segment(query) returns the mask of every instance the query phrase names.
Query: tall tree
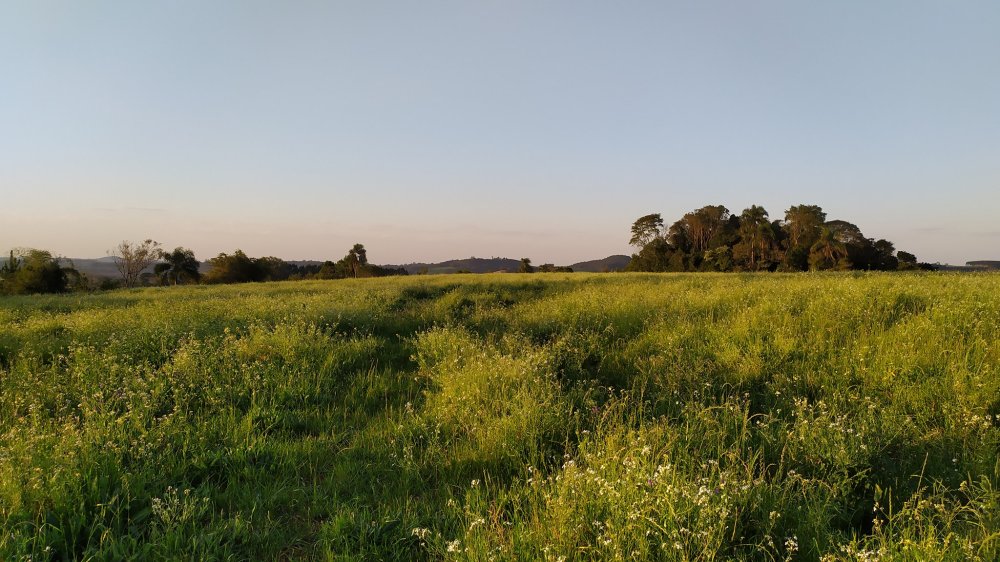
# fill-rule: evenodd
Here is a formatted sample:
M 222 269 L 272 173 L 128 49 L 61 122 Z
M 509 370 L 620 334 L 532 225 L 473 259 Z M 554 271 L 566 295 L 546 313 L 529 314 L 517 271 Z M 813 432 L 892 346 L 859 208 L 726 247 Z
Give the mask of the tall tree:
M 125 288 L 136 286 L 142 272 L 154 264 L 161 256 L 160 243 L 149 238 L 139 243 L 134 243 L 126 240 L 121 242 L 117 247 L 108 253 L 113 257 L 116 267 L 121 275 Z
M 664 223 L 660 213 L 653 213 L 639 218 L 633 224 L 631 230 L 631 236 L 629 244 L 637 247 L 641 249 L 653 240 L 661 236 Z
M 730 214 L 728 209 L 721 205 L 709 205 L 686 214 L 682 220 L 686 220 L 692 243 L 692 251 L 696 254 L 700 254 L 710 249 L 713 240 L 726 226 Z
M 366 251 L 363 245 L 357 242 L 349 251 L 348 254 L 344 259 L 355 278 L 359 277 L 359 273 L 362 269 L 368 263 Z
M 820 206 L 803 204 L 790 207 L 785 213 L 784 227 L 788 234 L 790 247 L 803 246 L 810 247 L 818 239 L 820 231 L 826 220 L 826 214 Z
M 764 269 L 770 266 L 774 247 L 775 233 L 767 212 L 763 207 L 754 205 L 741 212 L 739 229 L 740 241 L 733 249 L 734 258 L 743 262 L 744 267 L 752 271 Z
M 352 251 L 357 255 L 359 263 L 363 265 L 368 265 L 367 253 L 365 248 L 362 244 L 358 243 L 353 246 Z
M 534 273 L 534 268 L 531 264 L 531 260 L 528 258 L 523 258 L 520 260 L 520 264 L 518 272 L 521 273 Z
M 809 268 L 808 259 L 811 247 L 818 240 L 820 232 L 826 222 L 826 213 L 817 205 L 797 205 L 789 208 L 785 213 L 785 219 L 779 232 L 784 233 L 786 238 L 783 245 L 785 251 L 782 263 L 782 268 L 787 271 L 803 271 Z
M 708 205 L 685 214 L 681 219 L 672 224 L 667 233 L 667 239 L 674 248 L 693 255 L 700 257 L 703 252 L 728 242 L 732 236 L 726 236 L 729 232 L 729 225 L 730 212 L 724 205 Z
M 200 262 L 196 259 L 192 250 L 178 247 L 171 252 L 162 254 L 163 263 L 156 264 L 154 272 L 161 277 L 162 284 L 171 284 L 175 285 L 183 283 L 197 282 L 201 276 L 199 270 Z
M 880 239 L 871 244 L 874 251 L 874 269 L 885 271 L 893 271 L 898 269 L 899 261 L 895 254 L 895 250 L 894 245 L 889 241 L 884 239 Z

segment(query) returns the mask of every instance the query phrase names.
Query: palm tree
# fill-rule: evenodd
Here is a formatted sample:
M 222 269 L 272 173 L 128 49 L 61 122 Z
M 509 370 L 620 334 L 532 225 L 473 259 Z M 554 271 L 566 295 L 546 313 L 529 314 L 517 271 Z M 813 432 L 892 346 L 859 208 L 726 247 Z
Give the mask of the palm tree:
M 188 282 L 197 282 L 200 278 L 199 266 L 200 262 L 196 260 L 193 251 L 178 246 L 172 252 L 160 254 L 164 262 L 157 264 L 154 269 L 155 273 L 160 276 L 162 283 L 175 285 Z
M 832 269 L 842 262 L 848 255 L 846 245 L 838 240 L 834 233 L 831 229 L 825 227 L 820 230 L 819 239 L 814 243 L 810 249 L 809 261 L 811 269 Z
M 767 211 L 762 207 L 754 205 L 743 211 L 740 217 L 740 223 L 739 232 L 741 236 L 741 244 L 745 245 L 743 249 L 748 257 L 750 270 L 757 270 L 765 259 L 769 259 L 774 243 L 775 235 L 772 225 L 769 221 Z
M 7 260 L 0 268 L 0 280 L 2 280 L 6 277 L 11 276 L 18 271 L 22 262 L 12 249 Z

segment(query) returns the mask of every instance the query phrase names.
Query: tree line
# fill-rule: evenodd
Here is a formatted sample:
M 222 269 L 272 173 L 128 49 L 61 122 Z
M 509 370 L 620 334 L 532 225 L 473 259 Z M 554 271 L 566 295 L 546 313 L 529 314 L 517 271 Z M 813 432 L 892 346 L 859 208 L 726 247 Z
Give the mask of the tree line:
M 239 249 L 230 254 L 222 253 L 206 261 L 209 266 L 207 273 L 201 273 L 201 263 L 190 249 L 178 247 L 171 251 L 165 251 L 159 242 L 148 239 L 140 242 L 123 241 L 109 252 L 119 276 L 115 279 L 91 279 L 76 269 L 71 260 L 56 257 L 47 251 L 35 249 L 11 250 L 7 259 L 0 267 L 0 295 L 51 293 L 162 285 L 241 283 L 292 280 L 361 278 L 408 274 L 404 268 L 385 268 L 368 263 L 366 248 L 361 244 L 355 244 L 342 259 L 318 264 L 296 264 L 271 256 L 252 258 Z
M 378 277 L 408 274 L 404 268 L 385 268 L 369 263 L 366 250 L 362 244 L 355 244 L 344 257 L 337 261 L 326 261 L 321 264 L 293 264 L 272 256 L 259 258 L 251 258 L 238 249 L 232 254 L 221 253 L 208 261 L 211 268 L 202 281 L 206 284 L 315 279 L 333 279 Z
M 890 240 L 866 238 L 856 225 L 842 220 L 829 220 L 820 206 L 802 204 L 788 208 L 783 219 L 771 219 L 764 208 L 755 204 L 736 215 L 721 205 L 710 205 L 691 211 L 666 228 L 661 213 L 646 214 L 632 223 L 630 243 L 637 249 L 625 270 L 650 272 L 715 271 L 898 270 L 935 269 L 935 265 L 919 262 L 914 254 L 896 249 Z M 408 274 L 404 268 L 385 268 L 368 263 L 365 246 L 356 243 L 341 260 L 312 264 L 296 264 L 271 256 L 252 258 L 239 249 L 207 260 L 208 270 L 204 275 L 193 251 L 182 246 L 166 252 L 160 243 L 150 239 L 139 242 L 123 241 L 109 253 L 119 274 L 117 279 L 90 279 L 75 268 L 72 262 L 38 249 L 12 250 L 0 269 L 0 294 L 50 293 L 156 285 L 239 283 L 292 280 L 358 278 Z M 545 264 L 533 267 L 529 258 L 520 259 L 519 273 L 550 272 L 573 272 L 570 268 Z
M 521 258 L 517 272 L 520 273 L 573 273 L 573 269 L 571 267 L 561 266 L 555 266 L 554 264 L 548 263 L 537 266 L 533 266 L 530 258 Z
M 794 205 L 785 211 L 784 219 L 772 219 L 763 207 L 754 204 L 737 215 L 721 205 L 708 205 L 687 213 L 667 228 L 660 213 L 652 213 L 639 218 L 632 224 L 630 244 L 638 248 L 625 271 L 791 271 L 824 270 L 877 270 L 881 271 L 935 269 L 933 265 L 919 262 L 914 254 L 896 250 L 892 242 L 882 239 L 867 238 L 855 224 L 841 220 L 827 220 L 827 215 L 818 205 Z

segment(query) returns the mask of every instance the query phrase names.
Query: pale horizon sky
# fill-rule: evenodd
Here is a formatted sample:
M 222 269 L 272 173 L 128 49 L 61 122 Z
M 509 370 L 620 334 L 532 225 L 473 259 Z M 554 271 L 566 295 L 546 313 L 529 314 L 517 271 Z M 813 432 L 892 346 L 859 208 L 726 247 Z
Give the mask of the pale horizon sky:
M 501 256 L 564 264 L 632 251 L 627 244 L 632 220 L 659 211 L 668 224 L 704 204 L 723 204 L 734 213 L 758 203 L 779 219 L 791 204 L 819 204 L 831 219 L 850 220 L 871 238 L 886 238 L 923 261 L 953 263 L 1000 257 L 1000 2 L 861 1 L 533 2 L 522 1 L 164 2 L 7 0 L 0 8 L 0 248 L 36 247 L 74 258 L 102 257 L 121 240 L 158 239 L 165 247 L 188 246 L 203 260 L 239 248 L 253 256 L 273 255 L 288 259 L 339 259 L 355 241 L 364 243 L 374 263 L 430 262 L 456 258 Z

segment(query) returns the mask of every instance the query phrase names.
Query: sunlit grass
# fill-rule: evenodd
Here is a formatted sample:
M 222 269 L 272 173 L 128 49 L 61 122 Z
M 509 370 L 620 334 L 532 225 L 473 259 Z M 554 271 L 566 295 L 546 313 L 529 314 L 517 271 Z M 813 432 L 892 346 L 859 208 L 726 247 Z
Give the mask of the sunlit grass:
M 997 560 L 1000 546 L 1000 276 L 932 274 L 739 275 L 735 274 L 463 275 L 130 290 L 104 294 L 0 298 L 0 559 L 219 559 L 722 560 Z

